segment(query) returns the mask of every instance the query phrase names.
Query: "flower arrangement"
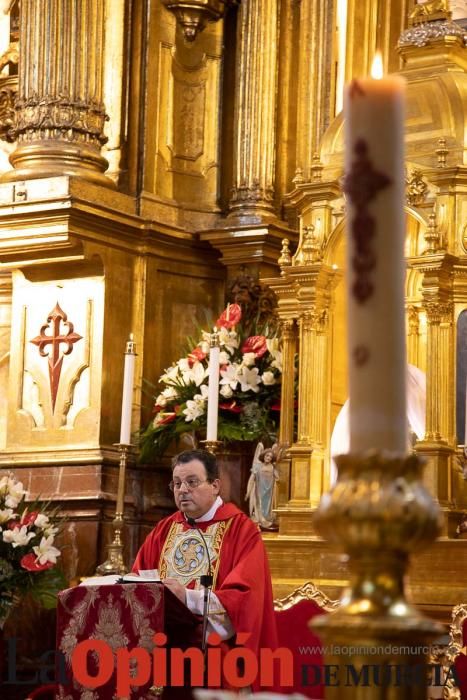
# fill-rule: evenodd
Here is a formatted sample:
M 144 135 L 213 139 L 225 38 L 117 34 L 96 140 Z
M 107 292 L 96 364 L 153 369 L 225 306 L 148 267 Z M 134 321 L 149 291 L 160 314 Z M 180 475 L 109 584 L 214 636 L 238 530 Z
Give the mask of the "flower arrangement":
M 56 593 L 63 588 L 65 582 L 61 573 L 56 567 L 57 559 L 61 553 L 54 545 L 55 538 L 58 531 L 55 514 L 47 514 L 45 508 L 39 509 L 38 504 L 26 504 L 27 493 L 21 482 L 16 479 L 12 473 L 0 477 L 0 626 L 19 597 L 28 592 L 42 605 L 49 608 L 54 607 L 56 602 Z
M 220 348 L 219 408 L 218 438 L 224 442 L 266 439 L 275 440 L 279 416 L 282 367 L 282 357 L 279 341 L 266 324 L 256 329 L 257 335 L 248 335 L 242 325 L 242 308 L 237 304 L 229 304 L 215 323 L 214 331 L 218 333 Z M 192 342 L 185 356 L 166 370 L 159 380 L 161 391 L 155 398 L 154 418 L 140 436 L 141 461 L 148 461 L 163 454 L 171 442 L 186 434 L 205 437 L 207 417 L 209 350 L 210 333 L 202 331 L 198 343 Z

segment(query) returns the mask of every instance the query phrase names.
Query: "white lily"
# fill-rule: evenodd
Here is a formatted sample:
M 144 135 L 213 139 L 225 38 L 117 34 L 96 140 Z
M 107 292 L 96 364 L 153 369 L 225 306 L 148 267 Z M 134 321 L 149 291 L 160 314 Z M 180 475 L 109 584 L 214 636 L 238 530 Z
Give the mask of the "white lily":
M 228 353 L 224 351 L 221 351 L 219 354 L 219 363 L 221 366 L 224 365 L 228 365 L 230 362 L 230 358 Z
M 167 369 L 166 368 L 164 375 L 161 376 L 160 381 L 164 383 L 169 383 L 175 381 L 179 376 L 179 369 L 177 365 L 174 365 Z
M 22 482 L 16 481 L 10 476 L 5 476 L 0 481 L 0 493 L 5 496 L 5 506 L 8 508 L 16 508 L 26 493 L 26 491 L 23 486 Z
M 234 349 L 238 348 L 239 344 L 238 336 L 236 332 L 222 327 L 219 331 L 219 342 L 221 347 L 225 347 L 228 353 L 231 354 L 234 352 Z
M 242 365 L 241 370 L 238 374 L 238 379 L 241 385 L 241 390 L 245 392 L 250 391 L 257 393 L 259 392 L 259 388 L 258 384 L 260 384 L 261 380 L 259 376 L 259 369 L 256 367 L 250 369 Z
M 5 508 L 7 509 L 0 509 L 0 524 L 7 522 L 14 517 L 14 513 L 13 509 L 9 508 Z
M 50 522 L 49 517 L 42 513 L 39 513 L 36 517 L 34 522 L 34 526 L 40 528 L 40 529 L 44 529 L 50 525 Z
M 233 390 L 235 390 L 238 384 L 238 377 L 239 367 L 236 363 L 232 363 L 225 369 L 220 372 L 221 376 L 220 385 L 228 385 Z
M 186 407 L 183 411 L 183 414 L 186 416 L 185 421 L 190 422 L 195 420 L 199 417 L 205 412 L 204 405 L 204 401 L 188 400 Z
M 199 402 L 202 401 L 207 401 L 208 397 L 209 389 L 208 385 L 204 384 L 203 383 L 200 387 L 200 389 L 201 393 L 194 396 L 194 400 Z
M 21 528 L 16 528 L 12 530 L 6 530 L 2 532 L 3 541 L 10 544 L 15 548 L 19 546 L 23 546 L 27 545 L 32 538 L 35 537 L 35 533 L 31 532 L 27 533 L 27 528 L 24 524 Z
M 192 367 L 182 372 L 183 382 L 187 385 L 193 383 L 197 386 L 201 385 L 207 375 L 208 371 L 200 361 L 194 362 Z
M 166 406 L 167 402 L 167 400 L 165 396 L 161 393 L 156 397 L 155 404 L 160 407 L 162 408 Z
M 226 384 L 220 388 L 220 394 L 225 398 L 231 398 L 233 395 L 233 391 L 229 384 Z
M 42 537 L 40 544 L 32 548 L 36 556 L 39 564 L 42 565 L 46 564 L 48 562 L 55 564 L 58 556 L 61 554 L 59 550 L 53 546 L 54 537 L 51 535 L 47 537 Z
M 177 364 L 178 368 L 181 370 L 182 374 L 190 369 L 190 363 L 188 359 L 187 358 L 183 358 L 179 360 L 178 360 Z

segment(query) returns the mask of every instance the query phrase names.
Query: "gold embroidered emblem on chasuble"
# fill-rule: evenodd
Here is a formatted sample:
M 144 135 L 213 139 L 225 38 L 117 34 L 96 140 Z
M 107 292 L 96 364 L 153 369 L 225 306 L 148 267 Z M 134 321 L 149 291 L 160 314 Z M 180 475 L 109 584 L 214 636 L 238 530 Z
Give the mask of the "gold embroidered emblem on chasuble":
M 159 569 L 162 580 L 169 577 L 177 579 L 183 586 L 189 586 L 193 582 L 196 589 L 200 588 L 199 577 L 209 573 L 209 562 L 210 560 L 213 576 L 213 586 L 215 586 L 219 564 L 219 557 L 224 535 L 232 521 L 212 523 L 203 533 L 205 542 L 204 543 L 200 533 L 195 529 L 186 530 L 182 523 L 174 523 L 170 530 L 160 557 Z

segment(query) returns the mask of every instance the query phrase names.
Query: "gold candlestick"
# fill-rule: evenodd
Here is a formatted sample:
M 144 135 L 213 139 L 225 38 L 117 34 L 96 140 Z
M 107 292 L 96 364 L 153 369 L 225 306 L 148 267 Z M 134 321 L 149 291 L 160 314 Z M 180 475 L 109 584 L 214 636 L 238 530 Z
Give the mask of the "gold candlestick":
M 114 533 L 114 537 L 112 543 L 107 546 L 108 559 L 97 567 L 96 573 L 100 575 L 113 574 L 123 574 L 127 572 L 123 558 L 123 540 L 122 535 L 124 523 L 124 501 L 126 477 L 126 467 L 131 445 L 118 443 L 117 446 L 120 453 L 119 470 L 117 494 L 116 512 L 112 525 Z
M 206 451 L 210 452 L 216 456 L 218 452 L 222 443 L 222 441 L 216 440 L 201 440 L 200 443 Z
M 349 556 L 350 586 L 343 594 L 340 607 L 331 614 L 319 618 L 311 624 L 331 651 L 325 658 L 325 664 L 333 666 L 338 676 L 343 673 L 346 698 L 373 700 L 396 697 L 403 700 L 421 700 L 426 698 L 426 687 L 415 676 L 415 667 L 426 664 L 426 646 L 443 632 L 443 627 L 420 614 L 405 598 L 404 581 L 409 555 L 435 539 L 440 530 L 440 510 L 422 483 L 422 461 L 415 455 L 396 457 L 370 451 L 362 455 L 342 455 L 336 458 L 340 477 L 331 492 L 324 495 L 315 514 L 315 524 L 321 535 L 342 548 Z M 326 699 L 336 700 L 342 696 L 342 689 L 333 680 L 326 689 Z M 346 648 L 345 656 L 339 654 L 339 648 Z

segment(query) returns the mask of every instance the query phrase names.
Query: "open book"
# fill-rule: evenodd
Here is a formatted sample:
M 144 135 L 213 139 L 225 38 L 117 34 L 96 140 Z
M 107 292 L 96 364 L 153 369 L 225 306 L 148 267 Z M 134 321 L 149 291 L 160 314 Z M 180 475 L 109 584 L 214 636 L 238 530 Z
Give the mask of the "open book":
M 90 577 L 83 580 L 80 585 L 90 586 L 111 585 L 125 583 L 143 583 L 160 582 L 161 580 L 157 569 L 151 570 L 140 570 L 138 574 L 134 573 L 130 573 L 122 575 L 116 574 L 112 574 L 101 576 Z

